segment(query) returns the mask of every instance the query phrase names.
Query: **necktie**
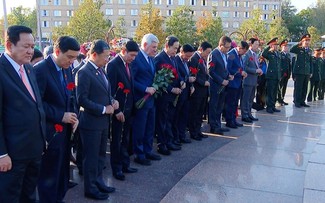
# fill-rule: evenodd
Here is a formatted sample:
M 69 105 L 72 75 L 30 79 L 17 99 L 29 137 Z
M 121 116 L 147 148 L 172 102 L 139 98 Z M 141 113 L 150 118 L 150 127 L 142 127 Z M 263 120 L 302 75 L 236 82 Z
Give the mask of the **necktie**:
M 65 80 L 64 75 L 62 68 L 58 71 L 58 72 L 61 84 L 61 85 L 66 96 L 68 95 L 67 90 L 67 85 Z
M 125 63 L 125 66 L 126 70 L 129 80 L 131 79 L 131 76 L 129 68 L 127 63 Z
M 148 62 L 150 66 L 153 73 L 155 72 L 154 67 L 154 65 L 151 58 L 148 56 Z
M 101 76 L 105 83 L 106 89 L 108 87 L 108 83 L 107 78 L 106 78 L 104 73 L 102 69 L 102 68 L 99 67 L 97 70 L 98 70 Z
M 186 62 L 184 60 L 183 62 L 184 66 L 187 73 L 188 76 L 189 74 L 189 69 Z
M 30 94 L 34 100 L 35 101 L 36 101 L 33 91 L 28 81 L 27 80 L 25 73 L 25 71 L 23 65 L 21 65 L 19 71 L 21 78 L 22 81 L 25 86 Z

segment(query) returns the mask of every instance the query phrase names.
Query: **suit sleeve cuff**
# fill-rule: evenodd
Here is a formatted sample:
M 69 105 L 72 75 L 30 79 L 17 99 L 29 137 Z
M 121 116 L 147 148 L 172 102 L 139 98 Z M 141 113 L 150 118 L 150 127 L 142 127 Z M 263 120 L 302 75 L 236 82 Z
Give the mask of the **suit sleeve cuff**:
M 106 110 L 106 106 L 104 106 L 103 109 L 102 114 L 105 114 Z
M 3 154 L 5 155 L 0 155 L 0 159 L 5 157 L 9 155 L 7 154 Z

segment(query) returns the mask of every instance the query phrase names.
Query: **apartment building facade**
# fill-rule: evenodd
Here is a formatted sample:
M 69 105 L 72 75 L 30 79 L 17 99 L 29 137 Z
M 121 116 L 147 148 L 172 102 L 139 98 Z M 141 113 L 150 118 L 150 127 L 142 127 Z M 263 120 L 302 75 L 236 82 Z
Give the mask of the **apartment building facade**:
M 235 31 L 243 21 L 252 17 L 252 11 L 258 8 L 262 11 L 261 18 L 262 19 L 268 22 L 272 20 L 273 16 L 280 16 L 281 12 L 281 0 L 103 0 L 103 5 L 101 9 L 107 19 L 111 20 L 114 25 L 120 16 L 125 19 L 127 33 L 127 37 L 133 37 L 140 20 L 140 16 L 141 8 L 150 1 L 152 1 L 153 5 L 161 11 L 161 15 L 166 18 L 172 15 L 175 9 L 180 6 L 190 6 L 193 11 L 194 19 L 196 19 L 201 16 L 205 16 L 209 11 L 215 16 L 220 16 L 222 20 L 223 29 L 229 32 Z M 83 0 L 39 0 L 40 16 L 40 20 L 43 38 L 51 38 L 52 27 L 68 25 L 67 24 L 80 4 L 83 3 Z

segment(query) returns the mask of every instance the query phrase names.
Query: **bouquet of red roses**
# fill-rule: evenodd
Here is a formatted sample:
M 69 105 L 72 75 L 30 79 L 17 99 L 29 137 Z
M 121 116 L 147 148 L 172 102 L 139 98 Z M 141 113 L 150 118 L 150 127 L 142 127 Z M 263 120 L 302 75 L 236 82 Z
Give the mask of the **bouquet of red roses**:
M 170 83 L 172 83 L 173 79 L 177 79 L 178 77 L 177 71 L 176 68 L 175 68 L 169 64 L 162 64 L 160 70 L 156 72 L 153 82 L 152 87 L 153 87 L 157 90 L 156 91 L 154 95 L 156 99 L 158 96 L 163 94 L 163 92 L 167 92 L 167 88 Z M 138 101 L 137 101 L 135 105 L 137 109 L 141 109 L 144 105 L 147 100 L 151 95 L 150 93 L 147 93 L 145 96 Z

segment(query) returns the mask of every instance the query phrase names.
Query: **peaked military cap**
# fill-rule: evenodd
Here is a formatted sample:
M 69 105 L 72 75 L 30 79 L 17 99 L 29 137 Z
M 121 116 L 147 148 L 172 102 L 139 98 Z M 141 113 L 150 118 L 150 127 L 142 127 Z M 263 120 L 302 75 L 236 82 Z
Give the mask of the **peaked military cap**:
M 302 36 L 300 40 L 301 41 L 305 40 L 309 40 L 311 37 L 311 35 L 310 34 L 306 34 Z
M 286 46 L 288 44 L 288 40 L 286 39 L 284 39 L 280 44 L 280 46 Z
M 276 37 L 274 38 L 267 43 L 267 45 L 273 45 L 273 44 L 277 45 L 278 43 L 278 38 Z

